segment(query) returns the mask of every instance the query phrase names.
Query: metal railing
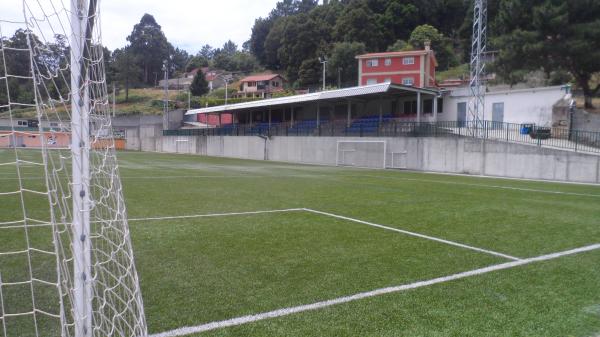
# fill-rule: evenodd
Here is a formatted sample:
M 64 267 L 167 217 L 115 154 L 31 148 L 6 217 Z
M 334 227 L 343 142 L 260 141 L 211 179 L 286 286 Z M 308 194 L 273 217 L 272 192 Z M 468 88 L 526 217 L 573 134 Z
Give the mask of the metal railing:
M 428 122 L 409 122 L 402 120 L 392 119 L 374 120 L 356 120 L 348 126 L 346 121 L 323 122 L 319 123 L 315 121 L 302 121 L 294 123 L 260 123 L 252 125 L 226 125 L 220 128 L 163 130 L 163 136 L 291 136 L 342 137 L 469 137 L 535 145 L 542 147 L 565 149 L 581 152 L 600 153 L 600 132 L 594 132 L 568 129 L 559 127 L 542 127 L 531 124 L 519 124 L 487 121 L 478 123 L 454 121 Z

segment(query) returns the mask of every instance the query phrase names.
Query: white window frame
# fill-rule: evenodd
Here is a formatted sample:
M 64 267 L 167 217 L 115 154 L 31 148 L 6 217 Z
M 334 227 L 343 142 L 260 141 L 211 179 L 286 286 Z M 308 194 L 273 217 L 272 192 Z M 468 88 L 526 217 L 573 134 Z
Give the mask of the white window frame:
M 379 64 L 378 59 L 368 59 L 367 62 L 367 67 L 377 67 Z
M 403 65 L 413 65 L 415 64 L 415 60 L 414 56 L 409 56 L 411 57 L 403 57 L 402 61 Z
M 402 84 L 406 86 L 413 86 L 414 84 L 414 78 L 412 77 L 406 77 L 402 79 Z
M 384 62 L 385 66 L 391 66 L 392 64 L 392 59 L 390 58 L 386 58 Z
M 377 84 L 378 83 L 376 78 L 370 78 L 369 80 L 368 78 L 366 84 L 369 85 Z
M 17 126 L 28 126 L 28 122 L 27 121 L 19 120 L 17 122 Z

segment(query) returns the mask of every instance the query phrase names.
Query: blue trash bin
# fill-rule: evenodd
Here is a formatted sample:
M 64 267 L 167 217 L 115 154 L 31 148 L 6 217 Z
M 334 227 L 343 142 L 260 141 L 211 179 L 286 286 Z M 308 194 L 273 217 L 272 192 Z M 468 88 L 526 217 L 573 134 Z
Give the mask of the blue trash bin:
M 526 135 L 530 134 L 533 128 L 533 124 L 523 124 L 521 125 L 520 134 L 525 135 Z

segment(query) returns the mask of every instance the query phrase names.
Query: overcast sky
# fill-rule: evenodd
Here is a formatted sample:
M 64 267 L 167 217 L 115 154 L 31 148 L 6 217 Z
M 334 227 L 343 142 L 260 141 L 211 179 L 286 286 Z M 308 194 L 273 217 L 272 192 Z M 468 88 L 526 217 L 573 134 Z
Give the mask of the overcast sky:
M 126 42 L 126 38 L 131 32 L 135 24 L 139 22 L 144 13 L 152 14 L 161 26 L 168 40 L 174 45 L 194 54 L 205 44 L 209 44 L 214 47 L 219 47 L 230 38 L 241 48 L 242 43 L 249 39 L 254 20 L 259 17 L 266 17 L 278 0 L 101 0 L 103 44 L 112 50 L 124 46 Z M 0 19 L 22 19 L 21 0 L 0 0 Z M 62 3 L 69 4 L 70 0 L 52 0 L 55 3 Z M 13 35 L 5 28 L 2 35 Z M 38 0 L 45 3 L 50 0 Z

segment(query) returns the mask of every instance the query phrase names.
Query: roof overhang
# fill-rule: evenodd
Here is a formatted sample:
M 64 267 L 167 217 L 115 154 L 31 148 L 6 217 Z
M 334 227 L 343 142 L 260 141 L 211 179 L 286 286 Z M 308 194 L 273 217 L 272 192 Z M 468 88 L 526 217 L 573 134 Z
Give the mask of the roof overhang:
M 281 106 L 315 102 L 358 99 L 370 96 L 389 96 L 393 95 L 400 96 L 412 95 L 417 93 L 434 96 L 440 96 L 441 92 L 437 89 L 421 88 L 389 83 L 377 84 L 325 91 L 300 95 L 288 96 L 261 100 L 248 102 L 189 110 L 186 115 L 229 112 L 243 110 Z

